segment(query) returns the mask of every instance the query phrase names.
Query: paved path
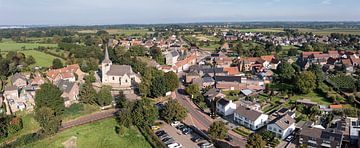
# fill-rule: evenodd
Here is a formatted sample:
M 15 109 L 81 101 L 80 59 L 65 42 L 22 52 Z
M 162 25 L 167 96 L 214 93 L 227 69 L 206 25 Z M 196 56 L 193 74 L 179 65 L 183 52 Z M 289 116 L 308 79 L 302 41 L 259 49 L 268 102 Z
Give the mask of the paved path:
M 85 124 L 100 120 L 108 118 L 113 117 L 118 110 L 116 109 L 108 109 L 110 110 L 106 110 L 99 112 L 98 112 L 88 115 L 83 116 L 76 119 L 72 120 L 62 123 L 62 125 L 60 129 L 60 131 L 76 126 Z
M 181 83 L 180 85 L 181 87 L 176 92 L 176 98 L 180 104 L 181 104 L 188 110 L 190 117 L 189 115 L 190 121 L 189 120 L 189 119 L 185 120 L 186 122 L 192 122 L 191 125 L 193 125 L 198 128 L 206 132 L 214 120 L 210 117 L 202 112 L 201 111 L 196 105 L 189 100 L 187 96 L 180 94 L 179 91 L 183 91 L 184 87 Z M 239 135 L 234 132 L 230 130 L 229 129 L 228 133 L 233 139 L 232 145 L 243 147 L 245 147 L 246 143 L 246 139 L 245 139 Z

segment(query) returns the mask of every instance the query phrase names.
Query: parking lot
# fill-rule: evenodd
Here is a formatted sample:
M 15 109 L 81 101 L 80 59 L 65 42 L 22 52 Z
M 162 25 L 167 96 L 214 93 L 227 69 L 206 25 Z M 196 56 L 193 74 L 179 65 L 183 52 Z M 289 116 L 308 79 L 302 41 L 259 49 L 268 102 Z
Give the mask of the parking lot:
M 179 143 L 184 148 L 197 148 L 201 146 L 201 144 L 206 143 L 208 143 L 208 141 L 203 138 L 196 133 L 191 130 L 188 129 L 192 129 L 187 126 L 180 123 L 181 124 L 174 125 L 172 126 L 168 124 L 163 124 L 160 129 L 155 132 L 156 133 L 161 133 L 158 131 L 164 131 L 168 136 L 164 135 L 166 134 L 160 136 L 159 138 L 162 140 L 166 139 L 165 140 L 165 145 L 167 145 L 170 143 Z M 169 139 L 172 138 L 173 140 Z

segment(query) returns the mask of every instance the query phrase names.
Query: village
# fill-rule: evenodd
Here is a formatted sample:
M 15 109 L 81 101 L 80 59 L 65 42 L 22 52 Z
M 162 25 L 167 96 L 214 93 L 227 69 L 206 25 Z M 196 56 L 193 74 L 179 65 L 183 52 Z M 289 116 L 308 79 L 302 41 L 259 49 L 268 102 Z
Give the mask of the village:
M 127 49 L 138 46 L 145 47 L 151 56 L 147 60 L 146 65 L 165 73 L 174 72 L 178 76 L 179 88 L 167 91 L 160 95 L 179 101 L 184 99 L 190 101 L 196 107 L 183 104 L 188 110 L 195 109 L 198 115 L 190 115 L 198 121 L 208 118 L 212 122 L 220 121 L 224 123 L 229 131 L 235 132 L 237 136 L 230 136 L 225 140 L 233 144 L 237 138 L 242 144 L 246 143 L 245 138 L 254 133 L 261 135 L 263 138 L 268 135 L 267 145 L 282 147 L 295 147 L 295 145 L 305 145 L 313 147 L 340 147 L 354 145 L 359 142 L 359 131 L 360 123 L 356 109 L 360 95 L 356 91 L 356 83 L 354 88 L 347 88 L 339 85 L 337 79 L 345 79 L 355 80 L 359 73 L 360 65 L 360 53 L 350 50 L 303 51 L 298 55 L 280 56 L 271 53 L 258 56 L 240 56 L 239 51 L 235 45 L 237 41 L 263 43 L 271 43 L 275 46 L 299 46 L 303 48 L 304 44 L 314 43 L 335 44 L 345 42 L 326 36 L 320 37 L 308 35 L 301 35 L 293 37 L 266 36 L 260 33 L 224 33 L 220 37 L 224 43 L 214 51 L 204 51 L 194 43 L 181 36 L 172 35 L 167 38 L 141 40 L 134 38 L 129 38 L 125 40 L 111 39 L 106 43 L 97 45 L 102 48 L 104 56 L 96 71 L 87 73 L 83 72 L 79 64 L 67 65 L 61 68 L 51 68 L 45 71 L 36 70 L 32 72 L 18 72 L 10 76 L 2 94 L 1 104 L 2 110 L 8 115 L 15 115 L 17 111 L 33 112 L 36 107 L 35 100 L 36 93 L 44 83 L 53 84 L 61 90 L 64 101 L 64 106 L 68 108 L 72 105 L 81 102 L 80 92 L 88 77 L 95 78 L 91 82 L 91 87 L 98 92 L 105 86 L 110 86 L 113 100 L 107 104 L 100 107 L 102 111 L 116 106 L 115 98 L 120 94 L 124 94 L 128 100 L 142 100 L 141 84 L 145 81 L 140 72 L 134 72 L 132 65 L 113 64 L 108 48 L 113 49 L 120 47 Z M 305 83 L 297 76 L 309 71 L 315 73 L 304 79 Z M 157 106 L 164 105 L 168 100 L 155 101 Z M 152 55 L 152 48 L 160 49 L 159 53 Z M 323 75 L 322 80 L 317 80 L 319 74 Z M 200 122 L 199 126 L 209 126 Z M 324 87 L 327 89 L 322 92 L 318 92 Z M 310 87 L 309 91 L 301 87 Z M 283 76 L 283 75 L 293 74 L 289 77 Z M 156 56 L 163 57 L 160 61 Z M 300 87 L 295 83 L 304 84 Z M 327 94 L 326 90 L 332 94 Z

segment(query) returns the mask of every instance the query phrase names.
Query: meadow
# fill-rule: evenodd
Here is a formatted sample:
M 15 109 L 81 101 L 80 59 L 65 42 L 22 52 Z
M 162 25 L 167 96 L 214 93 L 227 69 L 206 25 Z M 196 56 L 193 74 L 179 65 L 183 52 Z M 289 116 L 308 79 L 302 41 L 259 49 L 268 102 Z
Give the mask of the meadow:
M 48 44 L 32 43 L 18 43 L 10 41 L 5 41 L 7 42 L 2 41 L 4 42 L 0 42 L 0 47 L 1 51 L 17 51 L 25 49 L 32 49 L 40 47 L 40 46 L 45 47 L 58 47 L 57 44 Z
M 148 33 L 146 32 L 150 32 L 146 29 L 105 29 L 105 31 L 106 31 L 110 34 L 124 34 L 128 36 L 128 35 L 137 34 L 143 34 L 141 35 Z M 93 30 L 80 30 L 76 32 L 81 33 L 95 33 L 100 30 L 95 30 L 95 29 Z
M 137 128 L 133 127 L 125 129 L 124 135 L 120 135 L 116 134 L 115 130 L 115 126 L 117 123 L 114 118 L 99 121 L 85 125 L 71 128 L 56 134 L 56 135 L 41 140 L 26 146 L 27 147 L 64 147 L 63 143 L 72 137 L 76 137 L 76 147 L 81 148 L 88 148 L 113 147 L 136 148 L 140 147 L 145 148 L 150 148 L 150 145 L 138 130 Z

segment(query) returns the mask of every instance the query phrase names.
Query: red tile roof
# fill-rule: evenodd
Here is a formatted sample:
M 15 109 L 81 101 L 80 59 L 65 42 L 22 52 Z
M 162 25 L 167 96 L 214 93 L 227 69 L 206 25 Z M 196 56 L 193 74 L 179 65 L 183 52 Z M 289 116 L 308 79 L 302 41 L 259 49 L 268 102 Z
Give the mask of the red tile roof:
M 76 72 L 80 68 L 78 64 L 72 64 L 74 65 L 69 65 L 66 67 L 59 69 L 54 69 L 47 72 L 47 76 L 52 79 L 55 79 L 59 74 L 62 75 L 63 78 L 68 78 L 72 77 L 72 73 Z
M 344 107 L 341 105 L 330 105 L 330 108 L 333 109 L 342 109 Z
M 261 56 L 260 58 L 265 61 L 269 61 L 269 62 L 276 57 L 273 56 L 275 55 L 267 55 L 265 56 Z
M 224 71 L 228 72 L 229 75 L 234 75 L 239 74 L 239 72 L 238 67 L 226 67 L 225 66 Z

